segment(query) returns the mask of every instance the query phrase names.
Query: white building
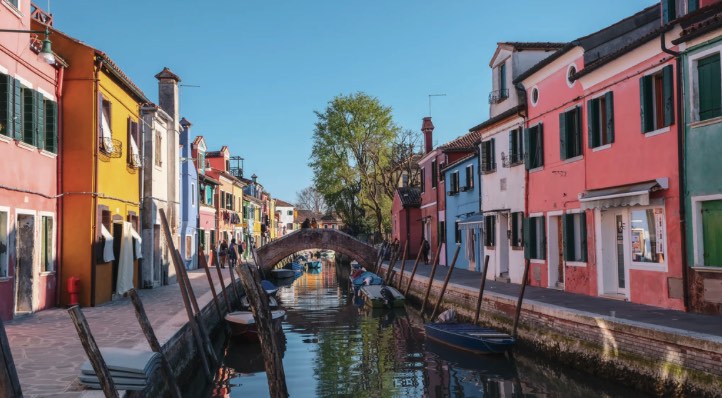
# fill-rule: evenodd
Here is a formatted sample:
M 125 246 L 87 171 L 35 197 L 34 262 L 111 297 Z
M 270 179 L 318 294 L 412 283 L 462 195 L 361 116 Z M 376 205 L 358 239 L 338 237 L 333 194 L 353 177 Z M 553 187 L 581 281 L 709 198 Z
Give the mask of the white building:
M 279 199 L 276 199 L 276 204 L 275 209 L 277 214 L 279 214 L 279 224 L 277 236 L 279 237 L 287 234 L 294 231 L 294 215 L 295 209 L 294 205 Z

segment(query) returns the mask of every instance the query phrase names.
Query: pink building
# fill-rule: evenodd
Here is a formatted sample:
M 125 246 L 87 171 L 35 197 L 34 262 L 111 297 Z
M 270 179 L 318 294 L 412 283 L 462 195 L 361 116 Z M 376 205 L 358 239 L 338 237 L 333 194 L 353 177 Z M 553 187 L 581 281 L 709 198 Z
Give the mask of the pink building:
M 0 156 L 3 160 L 3 172 L 0 176 L 0 318 L 7 321 L 15 315 L 28 313 L 54 306 L 56 302 L 57 286 L 59 237 L 57 233 L 59 220 L 58 179 L 58 108 L 62 92 L 63 61 L 58 58 L 51 64 L 38 56 L 44 34 L 1 32 L 0 37 L 0 146 Z M 31 6 L 30 0 L 0 1 L 0 19 L 3 29 L 27 30 L 33 13 L 42 14 L 52 25 L 52 18 Z
M 613 297 L 638 303 L 673 309 L 684 309 L 684 289 L 680 227 L 679 176 L 674 58 L 660 46 L 660 8 L 657 4 L 602 30 L 572 42 L 516 79 L 526 89 L 528 101 L 528 120 L 524 139 L 527 168 L 529 172 L 525 248 L 532 264 L 530 284 L 588 295 Z M 670 37 L 664 41 L 672 49 Z
M 408 240 L 408 253 L 407 258 L 411 259 L 415 259 L 418 254 L 420 248 L 422 236 L 422 229 L 417 227 L 421 216 L 420 208 L 421 202 L 420 189 L 417 187 L 401 187 L 396 190 L 392 205 L 392 241 L 398 239 L 401 251 Z

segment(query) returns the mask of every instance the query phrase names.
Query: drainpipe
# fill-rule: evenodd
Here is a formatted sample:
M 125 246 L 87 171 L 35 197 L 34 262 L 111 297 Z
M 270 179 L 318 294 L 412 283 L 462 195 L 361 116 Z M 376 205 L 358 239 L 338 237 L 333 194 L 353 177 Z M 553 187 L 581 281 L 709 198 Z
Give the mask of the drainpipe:
M 98 133 L 97 128 L 100 122 L 100 111 L 98 97 L 100 93 L 99 90 L 99 75 L 104 62 L 102 58 L 98 57 L 96 61 L 96 68 L 94 72 L 94 107 L 95 124 L 93 137 L 95 145 L 93 153 L 93 170 L 92 192 L 97 192 L 98 170 Z M 90 290 L 90 305 L 95 307 L 95 296 L 96 286 L 95 282 L 96 276 L 96 267 L 95 242 L 93 242 L 90 254 L 91 273 Z M 97 229 L 97 195 L 92 195 L 93 211 L 94 217 L 92 217 L 92 230 L 95 237 Z
M 62 272 L 62 260 L 63 234 L 61 233 L 63 208 L 62 183 L 62 172 L 63 152 L 61 148 L 63 142 L 62 105 L 62 96 L 64 76 L 64 67 L 60 66 L 57 70 L 56 81 L 57 117 L 56 123 L 58 132 L 56 149 L 57 153 L 56 170 L 56 186 L 60 192 L 56 192 L 58 198 L 56 202 L 56 249 L 57 253 L 56 262 L 56 276 L 55 299 L 56 305 L 61 302 Z
M 679 206 L 681 243 L 682 251 L 682 263 L 683 303 L 685 311 L 689 311 L 688 263 L 687 258 L 685 204 L 684 194 L 685 190 L 684 169 L 684 137 L 685 133 L 684 129 L 685 125 L 682 103 L 682 85 L 683 81 L 682 74 L 682 70 L 681 53 L 667 48 L 665 38 L 666 29 L 660 33 L 660 43 L 662 51 L 674 57 L 676 62 L 676 84 L 677 88 L 676 93 L 677 128 L 678 148 L 679 189 L 680 195 Z

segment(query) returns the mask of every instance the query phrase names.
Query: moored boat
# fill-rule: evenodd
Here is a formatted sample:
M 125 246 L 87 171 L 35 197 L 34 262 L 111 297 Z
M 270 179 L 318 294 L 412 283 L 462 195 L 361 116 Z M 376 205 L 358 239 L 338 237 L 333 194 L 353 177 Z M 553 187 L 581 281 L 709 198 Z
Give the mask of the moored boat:
M 247 295 L 245 295 L 241 297 L 240 305 L 243 310 L 249 310 L 250 308 L 250 303 Z M 273 310 L 278 308 L 278 303 L 277 301 L 274 297 L 270 296 L 268 297 L 269 307 L 269 308 Z
M 394 308 L 403 307 L 405 304 L 405 297 L 396 289 L 389 286 L 372 285 L 368 286 L 360 286 L 360 292 L 364 299 L 366 305 L 375 308 Z
M 322 262 L 317 260 L 315 261 L 306 262 L 306 267 L 309 269 L 320 269 L 322 266 Z
M 280 269 L 273 269 L 270 271 L 271 275 L 277 279 L 280 279 L 293 278 L 295 274 L 294 270 L 282 268 L 278 268 Z
M 358 273 L 352 271 L 350 278 L 355 290 L 364 285 L 382 285 L 384 280 L 374 273 L 367 271 L 362 270 Z
M 229 313 L 224 317 L 230 326 L 232 335 L 234 336 L 241 337 L 250 341 L 258 341 L 258 331 L 252 311 L 238 311 Z M 271 312 L 273 323 L 273 327 L 280 327 L 280 321 L 285 315 L 285 310 L 275 310 Z
M 501 354 L 511 349 L 515 343 L 515 338 L 510 335 L 491 328 L 484 328 L 476 325 L 464 323 L 429 323 L 424 325 L 427 338 L 446 345 L 465 351 L 481 354 Z
M 295 261 L 294 261 L 287 264 L 283 267 L 286 269 L 289 269 L 295 271 L 303 271 L 304 267 L 299 263 Z
M 275 296 L 278 290 L 277 286 L 271 282 L 267 280 L 261 280 L 261 285 L 264 290 L 269 297 Z

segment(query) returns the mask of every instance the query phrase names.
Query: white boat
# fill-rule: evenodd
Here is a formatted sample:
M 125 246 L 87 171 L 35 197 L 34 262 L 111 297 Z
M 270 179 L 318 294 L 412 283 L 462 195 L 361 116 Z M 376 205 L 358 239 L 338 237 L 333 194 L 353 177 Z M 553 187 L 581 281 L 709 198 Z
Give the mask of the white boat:
M 237 311 L 229 313 L 225 316 L 225 319 L 229 324 L 231 328 L 231 334 L 234 336 L 244 337 L 250 341 L 258 341 L 258 333 L 252 311 Z M 272 319 L 274 322 L 274 327 L 276 323 L 280 324 L 279 320 L 285 316 L 285 310 L 276 310 L 271 311 Z

